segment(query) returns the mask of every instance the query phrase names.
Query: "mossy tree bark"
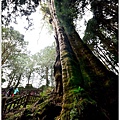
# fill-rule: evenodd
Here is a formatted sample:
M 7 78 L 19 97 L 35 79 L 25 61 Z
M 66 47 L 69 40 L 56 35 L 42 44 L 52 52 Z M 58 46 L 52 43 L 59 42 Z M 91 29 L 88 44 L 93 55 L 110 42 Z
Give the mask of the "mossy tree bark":
M 116 75 L 112 72 L 107 70 L 105 66 L 97 59 L 89 49 L 83 42 L 80 38 L 78 34 L 75 30 L 74 28 L 73 28 L 70 33 L 67 34 L 72 47 L 74 52 L 75 53 L 80 65 L 80 67 L 84 81 L 84 89 L 88 91 L 92 99 L 94 99 L 101 108 L 105 110 L 109 113 L 109 117 L 113 119 L 114 119 L 115 116 L 117 116 L 117 112 L 118 96 L 118 76 Z M 114 112 L 111 110 L 114 109 Z
M 60 58 L 62 69 L 62 75 L 63 91 L 63 102 L 61 114 L 61 119 L 70 119 L 70 113 L 72 108 L 74 108 L 74 103 L 73 105 L 75 97 L 73 93 L 71 92 L 70 91 L 75 89 L 79 87 L 82 82 L 82 78 L 79 72 L 75 72 L 77 71 L 81 71 L 79 69 L 79 65 L 75 55 L 71 47 L 66 34 L 65 33 L 64 29 L 60 24 L 55 12 L 54 6 L 55 5 L 51 4 L 50 5 L 51 16 L 53 20 L 52 23 L 54 30 L 55 30 L 58 37 L 59 46 L 60 52 Z M 70 104 L 70 106 L 66 108 L 67 103 L 69 106 Z
M 61 120 L 85 119 L 86 120 L 95 118 L 99 120 L 104 119 L 114 119 L 117 114 L 117 106 L 118 86 L 118 80 L 117 76 L 113 73 L 107 70 L 103 64 L 97 59 L 83 42 L 80 38 L 78 34 L 75 30 L 75 28 L 70 25 L 71 27 L 67 28 L 63 25 L 61 26 L 58 18 L 57 17 L 55 8 L 54 4 L 54 0 L 49 4 L 49 7 L 52 19 L 52 24 L 57 36 L 59 45 L 60 55 L 60 59 L 62 70 L 62 75 L 63 95 L 63 99 L 62 110 L 60 116 Z M 112 109 L 114 109 L 114 112 L 112 112 Z M 93 113 L 88 113 L 90 111 Z

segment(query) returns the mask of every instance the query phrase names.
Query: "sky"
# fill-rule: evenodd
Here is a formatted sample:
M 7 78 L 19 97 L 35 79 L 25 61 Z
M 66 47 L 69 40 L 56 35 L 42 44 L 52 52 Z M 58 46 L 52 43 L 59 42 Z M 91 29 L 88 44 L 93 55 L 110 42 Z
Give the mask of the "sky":
M 40 10 L 40 6 L 38 6 L 35 13 L 31 13 L 33 14 L 29 17 L 33 19 L 33 24 L 34 24 L 30 29 L 26 31 L 27 30 L 23 28 L 27 25 L 27 21 L 22 17 L 23 18 L 18 18 L 17 20 L 18 24 L 13 24 L 15 23 L 10 24 L 14 27 L 14 29 L 18 31 L 22 34 L 24 35 L 24 39 L 25 41 L 29 41 L 29 45 L 28 45 L 27 49 L 33 54 L 40 51 L 40 49 L 42 49 L 47 46 L 52 45 L 52 44 L 54 41 L 54 36 L 53 38 L 54 33 L 50 34 L 48 31 L 48 29 L 44 24 L 44 20 L 42 20 L 43 16 L 42 12 Z M 84 20 L 88 21 L 91 17 L 92 19 L 92 13 L 90 11 L 86 11 L 85 14 L 85 16 L 81 19 L 83 20 L 77 20 L 77 25 L 78 23 L 77 29 L 79 32 L 80 37 L 83 38 L 85 29 L 86 27 L 84 25 Z M 90 7 L 89 5 L 88 7 Z
M 20 33 L 24 35 L 24 40 L 29 42 L 29 44 L 27 48 L 30 52 L 31 50 L 32 55 L 33 54 L 40 51 L 40 49 L 42 49 L 47 46 L 52 45 L 52 44 L 54 41 L 53 32 L 51 35 L 48 31 L 45 25 L 44 26 L 44 21 L 42 19 L 43 16 L 41 12 L 40 13 L 40 8 L 38 7 L 36 12 L 35 13 L 31 13 L 33 14 L 29 17 L 33 19 L 33 23 L 34 25 L 28 30 L 24 29 L 24 28 L 27 24 L 27 20 L 26 22 L 25 18 L 18 18 L 17 20 L 18 24 L 16 24 L 12 23 L 11 26 L 13 26 L 15 30 L 19 31 Z

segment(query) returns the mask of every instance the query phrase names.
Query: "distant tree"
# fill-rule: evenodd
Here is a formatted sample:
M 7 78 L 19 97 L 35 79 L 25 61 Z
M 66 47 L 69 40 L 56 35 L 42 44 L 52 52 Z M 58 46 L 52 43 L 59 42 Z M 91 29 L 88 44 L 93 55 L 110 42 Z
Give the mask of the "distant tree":
M 36 54 L 37 56 L 37 65 L 40 67 L 37 69 L 41 75 L 42 77 L 43 75 L 43 77 L 46 81 L 46 86 L 50 86 L 49 85 L 51 81 L 51 84 L 53 84 L 53 66 L 55 59 L 55 47 L 53 44 L 52 46 L 48 46 L 41 50 L 40 51 L 40 52 Z
M 25 41 L 24 40 L 24 35 L 20 34 L 17 30 L 16 32 L 13 27 L 7 28 L 2 27 L 2 65 L 3 67 L 5 63 L 6 65 L 8 61 L 8 59 L 10 59 L 15 56 L 21 52 L 22 52 L 27 49 L 24 47 L 29 43 Z
M 23 68 L 24 63 L 20 60 L 21 58 L 22 55 L 23 57 L 23 52 L 27 51 L 26 50 L 26 47 L 28 43 L 29 42 L 24 41 L 24 36 L 17 31 L 15 31 L 12 27 L 8 28 L 6 28 L 2 27 L 2 78 L 6 76 L 8 78 L 4 80 L 6 80 L 9 81 L 8 86 L 8 87 L 12 84 L 15 79 L 16 82 L 16 80 L 20 81 L 23 70 L 24 66 Z M 17 85 L 19 83 L 18 81 Z

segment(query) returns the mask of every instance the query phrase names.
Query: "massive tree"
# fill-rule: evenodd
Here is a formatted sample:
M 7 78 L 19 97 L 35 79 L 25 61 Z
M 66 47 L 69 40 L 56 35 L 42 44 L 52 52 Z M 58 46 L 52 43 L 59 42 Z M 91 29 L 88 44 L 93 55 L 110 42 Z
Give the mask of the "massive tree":
M 62 68 L 62 72 L 63 94 L 63 103 L 60 118 L 64 120 L 65 119 L 74 119 L 70 117 L 73 110 L 76 114 L 75 118 L 80 119 L 80 118 L 84 119 L 88 119 L 89 117 L 99 119 L 114 119 L 114 118 L 117 114 L 117 108 L 118 84 L 118 80 L 117 76 L 113 73 L 107 70 L 105 66 L 96 58 L 87 46 L 83 42 L 76 31 L 73 22 L 74 18 L 74 14 L 67 8 L 73 8 L 73 10 L 77 10 L 75 8 L 76 3 L 72 0 L 68 7 L 68 1 L 63 0 L 65 1 L 55 1 L 55 5 L 53 0 L 50 4 L 49 3 L 53 27 L 58 38 L 60 51 L 60 59 Z M 86 116 L 84 115 L 87 113 L 81 113 L 82 109 L 84 111 L 91 109 L 92 113 L 96 108 L 96 111 L 97 116 L 91 116 L 91 113 Z M 75 92 L 72 92 L 79 88 L 83 88 L 84 90 L 85 91 L 78 90 L 80 91 L 76 94 Z M 112 112 L 112 109 L 116 110 L 114 111 L 116 112 Z M 98 109 L 99 113 L 97 113 Z M 88 97 L 89 95 L 89 98 L 85 98 Z M 86 96 L 83 95 L 86 94 Z
M 20 81 L 21 77 L 23 73 L 23 69 L 25 66 L 24 62 L 26 62 L 22 59 L 20 59 L 24 56 L 23 53 L 24 52 L 26 51 L 26 47 L 28 43 L 29 42 L 24 41 L 24 36 L 17 31 L 13 29 L 15 28 L 9 27 L 11 28 L 7 27 L 6 28 L 2 27 L 2 62 L 1 60 L 2 66 L 2 78 L 6 79 L 8 83 L 8 86 L 9 88 L 14 81 L 14 84 L 18 85 Z M 5 80 L 4 82 L 6 82 Z M 16 82 L 18 83 L 15 83 Z
M 53 82 L 53 73 L 54 69 L 53 71 L 53 66 L 55 58 L 55 47 L 53 43 L 53 45 L 45 47 L 44 49 L 40 50 L 40 52 L 38 52 L 35 56 L 37 57 L 36 61 L 37 60 L 36 62 L 38 66 L 39 66 L 37 70 L 38 70 L 38 72 L 42 78 L 40 79 L 46 80 L 46 86 L 49 86 L 51 82 L 51 85 L 55 84 Z
M 2 66 L 4 66 L 4 64 L 7 64 L 8 60 L 12 59 L 9 57 L 13 57 L 21 52 L 24 52 L 22 51 L 26 50 L 26 44 L 27 46 L 28 42 L 24 41 L 24 35 L 21 34 L 17 31 L 13 29 L 15 28 L 11 27 L 10 28 L 8 27 L 2 27 Z

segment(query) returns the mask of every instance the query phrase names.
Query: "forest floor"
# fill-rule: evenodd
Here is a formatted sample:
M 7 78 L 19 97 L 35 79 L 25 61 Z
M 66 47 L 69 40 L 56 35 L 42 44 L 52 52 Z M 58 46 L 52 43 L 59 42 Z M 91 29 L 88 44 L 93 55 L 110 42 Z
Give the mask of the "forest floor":
M 31 105 L 27 105 L 27 107 L 25 108 L 21 108 L 17 110 L 14 112 L 10 112 L 4 116 L 3 120 L 55 120 L 57 118 L 58 120 L 57 116 L 59 116 L 62 108 L 62 96 L 57 95 L 59 94 L 54 93 L 50 93 L 48 94 L 45 96 L 44 96 L 41 98 L 35 103 Z

